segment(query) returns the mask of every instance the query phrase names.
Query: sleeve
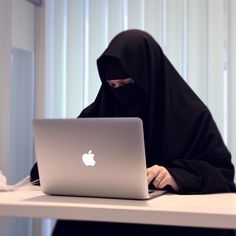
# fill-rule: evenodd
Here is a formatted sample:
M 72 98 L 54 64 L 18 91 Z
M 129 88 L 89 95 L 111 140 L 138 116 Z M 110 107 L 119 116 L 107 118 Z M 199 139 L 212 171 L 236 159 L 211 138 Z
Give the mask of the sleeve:
M 180 193 L 185 194 L 205 194 L 209 193 L 232 192 L 236 192 L 234 180 L 234 176 L 235 172 L 234 167 L 231 161 L 231 155 L 224 143 L 222 138 L 213 119 L 211 115 L 207 117 L 207 122 L 204 122 L 199 128 L 197 135 L 198 137 L 190 149 L 192 149 L 187 156 L 181 159 L 177 159 L 172 162 L 167 168 L 172 175 L 174 177 L 180 188 Z
M 30 172 L 30 182 L 34 184 L 35 185 L 40 185 L 40 181 L 37 181 L 40 179 L 39 176 L 38 168 L 37 161 L 33 166 Z

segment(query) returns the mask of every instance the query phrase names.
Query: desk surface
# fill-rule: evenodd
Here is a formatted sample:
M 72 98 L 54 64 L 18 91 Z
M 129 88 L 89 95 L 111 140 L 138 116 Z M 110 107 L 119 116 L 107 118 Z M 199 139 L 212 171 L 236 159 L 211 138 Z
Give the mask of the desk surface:
M 236 229 L 236 194 L 229 193 L 225 194 L 193 195 L 182 195 L 166 194 L 151 200 L 127 200 L 77 197 L 48 196 L 42 193 L 38 186 L 31 189 L 23 188 L 19 190 L 10 192 L 0 192 L 0 217 L 23 217 L 66 219 L 99 221 L 122 222 L 152 224 L 188 226 L 223 228 L 231 228 Z

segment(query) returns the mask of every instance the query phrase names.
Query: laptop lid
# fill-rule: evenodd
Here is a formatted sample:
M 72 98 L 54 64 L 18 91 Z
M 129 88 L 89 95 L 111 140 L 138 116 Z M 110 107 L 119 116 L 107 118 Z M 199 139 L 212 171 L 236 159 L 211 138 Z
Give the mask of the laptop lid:
M 38 164 L 40 180 L 43 192 L 47 194 L 60 195 L 100 197 L 138 199 L 149 199 L 150 195 L 148 189 L 146 170 L 146 164 L 142 120 L 138 118 L 79 118 L 77 119 L 37 119 L 33 121 L 33 126 L 35 141 L 35 147 L 36 157 Z M 152 195 L 157 196 L 165 192 L 163 191 L 155 191 Z

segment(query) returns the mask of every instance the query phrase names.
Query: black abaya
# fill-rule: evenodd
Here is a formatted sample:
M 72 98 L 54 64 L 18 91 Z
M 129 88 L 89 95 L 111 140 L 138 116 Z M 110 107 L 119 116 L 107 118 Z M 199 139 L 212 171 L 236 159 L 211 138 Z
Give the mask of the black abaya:
M 169 61 L 156 41 L 146 32 L 139 30 L 127 30 L 117 35 L 110 43 L 107 48 L 97 61 L 98 69 L 102 84 L 98 94 L 94 102 L 82 111 L 79 117 L 96 117 L 139 116 L 143 121 L 144 127 L 145 145 L 147 160 L 147 167 L 154 165 L 163 165 L 173 176 L 179 186 L 179 194 L 200 194 L 226 192 L 235 192 L 234 175 L 234 167 L 231 161 L 231 154 L 224 143 L 212 116 L 209 110 L 181 77 Z M 107 230 L 125 232 L 137 229 L 143 234 L 154 232 L 161 235 L 232 235 L 234 231 L 228 230 L 200 229 L 190 228 L 121 224 L 91 223 L 92 227 L 88 227 L 93 231 L 96 227 L 103 231 Z M 61 231 L 72 229 L 79 230 L 89 223 L 82 222 L 58 221 L 53 235 L 80 235 L 64 233 Z M 123 89 L 117 90 L 111 89 L 106 81 L 110 79 L 127 78 L 131 78 L 136 82 L 130 86 L 128 93 Z M 137 104 L 127 109 L 122 105 L 122 101 L 132 101 Z M 139 90 L 143 100 L 133 93 L 134 89 Z M 31 173 L 37 177 L 37 165 Z M 111 61 L 115 61 L 115 66 L 108 65 Z M 116 71 L 116 61 L 119 65 Z

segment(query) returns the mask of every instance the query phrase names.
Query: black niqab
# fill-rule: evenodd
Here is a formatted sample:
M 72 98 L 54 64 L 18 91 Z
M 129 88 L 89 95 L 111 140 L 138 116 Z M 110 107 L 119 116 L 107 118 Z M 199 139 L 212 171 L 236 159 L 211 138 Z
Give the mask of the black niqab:
M 109 106 L 106 107 L 107 112 L 111 114 L 111 116 L 120 117 L 133 117 L 135 116 L 144 119 L 144 115 L 145 113 L 144 108 L 147 102 L 147 93 L 136 83 L 132 83 L 124 86 L 113 88 L 115 87 L 109 87 L 106 81 L 120 79 L 118 80 L 126 79 L 131 77 L 124 68 L 121 63 L 116 57 L 112 56 L 108 56 L 104 55 L 101 59 L 102 71 L 103 76 L 102 81 L 107 94 L 110 98 L 106 98 L 109 102 Z

